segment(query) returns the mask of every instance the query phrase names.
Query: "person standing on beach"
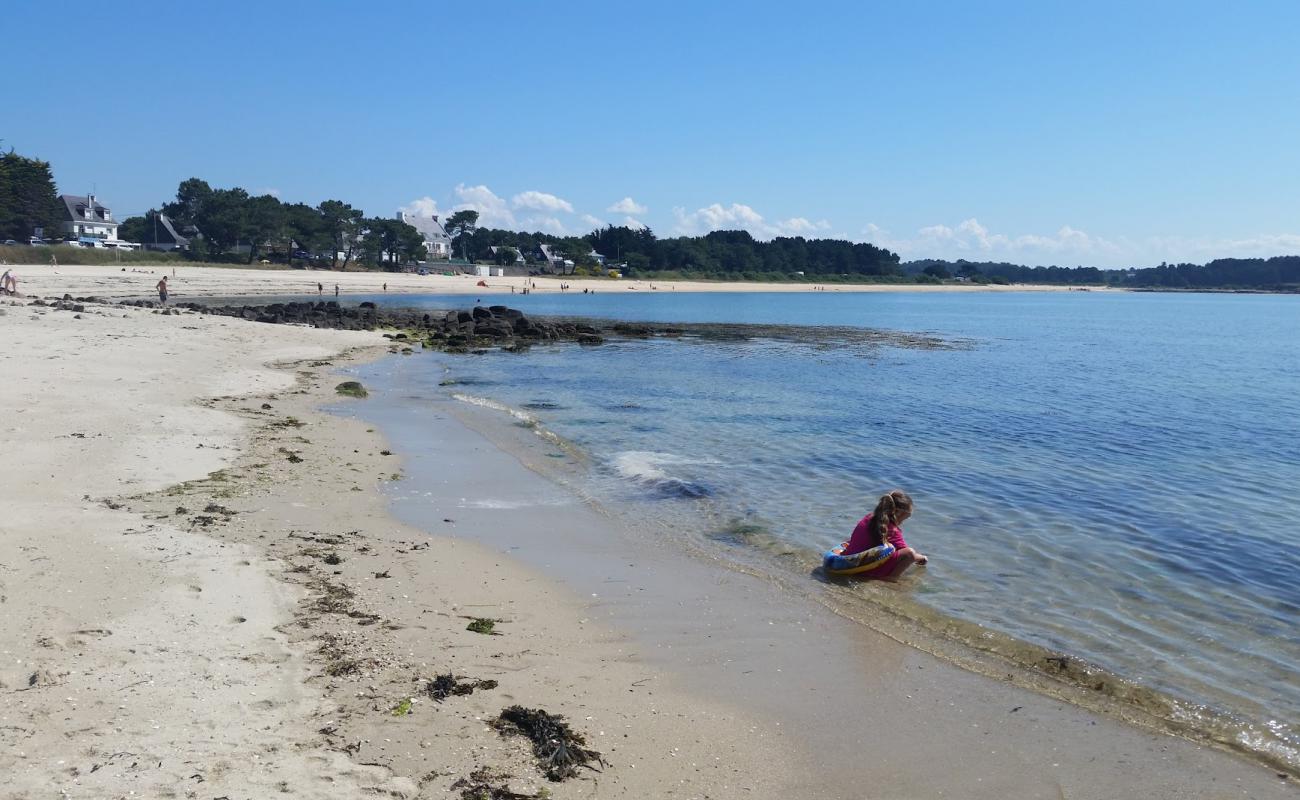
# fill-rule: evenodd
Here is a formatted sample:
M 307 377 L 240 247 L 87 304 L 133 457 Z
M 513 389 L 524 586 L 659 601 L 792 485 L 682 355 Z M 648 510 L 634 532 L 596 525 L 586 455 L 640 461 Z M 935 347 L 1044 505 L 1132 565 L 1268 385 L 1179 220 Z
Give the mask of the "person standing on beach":
M 914 564 L 923 565 L 928 564 L 928 557 L 909 547 L 903 538 L 901 524 L 912 515 L 913 503 L 910 497 L 901 490 L 893 490 L 880 498 L 874 510 L 858 522 L 843 552 L 847 556 L 889 543 L 895 547 L 895 553 L 876 568 L 862 575 L 863 578 L 895 580 Z
M 0 293 L 12 295 L 17 295 L 17 282 L 16 277 L 11 269 L 6 269 L 0 279 Z
M 318 283 L 318 296 L 322 296 L 323 294 L 323 283 Z
M 156 286 L 160 299 L 160 303 L 165 305 L 167 301 L 168 293 L 167 277 L 165 274 Z
M 336 282 L 334 289 L 334 294 L 336 298 L 339 296 L 340 289 L 338 284 Z

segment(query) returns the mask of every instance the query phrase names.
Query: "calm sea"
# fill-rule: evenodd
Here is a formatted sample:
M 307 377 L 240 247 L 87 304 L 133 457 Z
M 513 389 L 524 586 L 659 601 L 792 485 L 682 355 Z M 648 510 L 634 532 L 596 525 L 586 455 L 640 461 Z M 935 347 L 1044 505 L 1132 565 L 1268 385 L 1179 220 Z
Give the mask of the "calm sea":
M 1300 444 L 1300 296 L 1070 293 L 678 294 L 665 289 L 654 293 L 493 297 L 528 313 L 664 322 L 730 322 L 808 326 L 807 336 L 718 342 L 686 338 L 618 342 L 595 348 L 561 345 L 474 356 L 420 355 L 403 368 L 429 389 L 515 415 L 577 448 L 582 474 L 569 478 L 593 499 L 728 558 L 806 573 L 820 551 L 843 540 L 880 493 L 899 486 L 914 496 L 917 514 L 905 525 L 908 542 L 932 557 L 930 567 L 903 584 L 911 600 L 941 615 L 1074 656 L 1185 702 L 1189 718 L 1205 712 L 1234 722 L 1239 744 L 1300 765 Z M 816 330 L 847 326 L 931 334 L 953 345 L 941 348 L 848 344 Z M 462 308 L 474 297 L 357 298 L 435 308 Z

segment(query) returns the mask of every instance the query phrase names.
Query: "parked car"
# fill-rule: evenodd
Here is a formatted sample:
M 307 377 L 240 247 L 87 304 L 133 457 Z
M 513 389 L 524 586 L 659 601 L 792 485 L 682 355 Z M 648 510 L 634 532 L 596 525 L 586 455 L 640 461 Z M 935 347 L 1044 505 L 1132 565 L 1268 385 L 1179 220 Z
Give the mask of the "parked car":
M 38 237 L 32 236 L 29 240 L 28 244 L 32 246 L 43 246 L 48 245 L 46 241 Z
M 4 240 L 3 245 L 8 246 L 15 246 L 19 244 L 16 240 L 9 239 Z

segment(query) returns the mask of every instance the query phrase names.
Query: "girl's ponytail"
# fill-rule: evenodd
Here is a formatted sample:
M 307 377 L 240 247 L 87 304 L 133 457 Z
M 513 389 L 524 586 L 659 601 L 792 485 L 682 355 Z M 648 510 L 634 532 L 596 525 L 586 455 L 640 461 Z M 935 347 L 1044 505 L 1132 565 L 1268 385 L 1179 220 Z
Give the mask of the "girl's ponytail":
M 895 526 L 900 515 L 910 514 L 913 506 L 911 498 L 901 490 L 894 490 L 881 496 L 873 512 L 870 527 L 870 546 L 875 547 L 885 543 L 888 531 Z

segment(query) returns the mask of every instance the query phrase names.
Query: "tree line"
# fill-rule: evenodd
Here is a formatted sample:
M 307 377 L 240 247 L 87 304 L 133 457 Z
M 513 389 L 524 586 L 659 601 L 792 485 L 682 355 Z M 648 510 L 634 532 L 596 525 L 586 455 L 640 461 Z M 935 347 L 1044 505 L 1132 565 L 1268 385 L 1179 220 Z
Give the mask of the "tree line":
M 412 226 L 395 218 L 366 217 L 362 210 L 340 200 L 327 200 L 314 207 L 303 203 L 286 203 L 271 195 L 251 195 L 241 187 L 213 189 L 204 179 L 192 178 L 180 183 L 174 200 L 120 224 L 119 238 L 151 245 L 159 243 L 159 215 L 165 215 L 175 230 L 190 239 L 188 257 L 198 260 L 242 260 L 249 264 L 266 256 L 292 264 L 295 259 L 328 260 L 333 268 L 345 268 L 354 261 L 369 266 L 404 263 L 424 258 L 423 236 Z
M 554 255 L 573 262 L 567 271 L 590 274 L 597 270 L 596 251 L 631 276 L 729 280 L 902 281 L 936 282 L 960 277 L 974 282 L 1017 283 L 1164 289 L 1246 289 L 1300 291 L 1300 256 L 1247 259 L 1217 259 L 1204 264 L 1181 263 L 1129 269 L 1021 265 L 1004 262 L 978 262 L 929 259 L 900 263 L 899 255 L 873 245 L 842 240 L 781 237 L 759 242 L 746 231 L 716 231 L 703 235 L 659 239 L 649 227 L 607 226 L 580 237 L 479 228 L 477 211 L 460 209 L 443 222 L 457 254 L 467 260 L 513 265 L 521 255 L 529 269 L 550 270 L 539 249 L 546 244 Z M 251 195 L 243 188 L 215 189 L 202 179 L 192 178 L 179 184 L 174 200 L 120 223 L 119 238 L 137 243 L 159 243 L 160 215 L 166 215 L 180 235 L 190 235 L 188 257 L 201 260 L 314 260 L 342 269 L 354 263 L 373 267 L 425 259 L 424 239 L 414 227 L 395 218 L 366 216 L 362 210 L 340 200 L 327 200 L 315 206 L 284 202 L 271 195 Z M 39 227 L 47 237 L 58 235 L 64 215 L 49 162 L 10 151 L 0 154 L 0 238 L 26 242 Z
M 59 230 L 63 215 L 49 162 L 18 155 L 12 150 L 0 155 L 0 241 L 11 239 L 24 243 L 40 228 L 47 236 Z
M 1300 256 L 1277 256 L 1269 258 L 1240 259 L 1236 258 L 1217 259 L 1204 264 L 1181 263 L 1142 268 L 1099 269 L 1094 267 L 1026 266 L 1003 262 L 984 262 L 929 260 L 912 261 L 903 265 L 904 272 L 912 276 L 929 276 L 940 280 L 952 277 L 962 277 L 977 281 L 1084 286 L 1103 286 L 1138 289 L 1247 289 L 1291 292 L 1300 290 Z
M 538 232 L 531 233 L 479 228 L 458 231 L 453 248 L 472 259 L 508 263 L 514 260 L 514 253 L 522 254 L 528 262 L 541 262 L 540 245 L 550 245 L 553 251 L 574 262 L 574 272 L 590 271 L 595 265 L 593 251 L 605 257 L 612 264 L 620 264 L 628 276 L 758 280 L 798 278 L 800 273 L 808 279 L 868 279 L 901 280 L 903 275 L 897 254 L 870 244 L 828 239 L 806 239 L 802 237 L 779 237 L 769 241 L 758 241 L 747 231 L 716 231 L 697 237 L 685 236 L 659 239 L 649 227 L 607 226 L 580 237 L 564 237 Z

